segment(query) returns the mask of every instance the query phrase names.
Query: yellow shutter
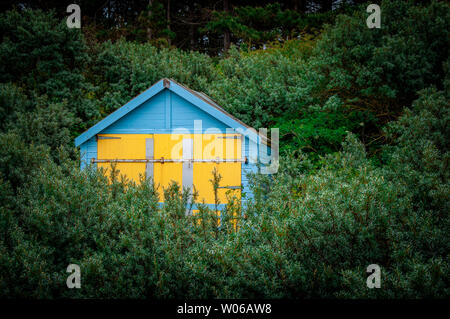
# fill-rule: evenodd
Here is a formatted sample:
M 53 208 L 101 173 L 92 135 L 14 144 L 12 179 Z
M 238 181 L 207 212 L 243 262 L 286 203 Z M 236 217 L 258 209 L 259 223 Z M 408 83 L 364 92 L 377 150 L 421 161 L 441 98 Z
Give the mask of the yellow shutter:
M 198 202 L 214 203 L 214 193 L 211 181 L 213 177 L 212 171 L 216 168 L 222 179 L 219 186 L 218 196 L 221 203 L 226 204 L 226 191 L 231 190 L 239 199 L 241 195 L 240 189 L 241 185 L 241 136 L 237 134 L 179 134 L 175 135 L 167 134 L 98 134 L 98 160 L 126 160 L 130 162 L 118 162 L 116 168 L 127 178 L 139 183 L 139 174 L 145 176 L 146 162 L 132 162 L 134 160 L 146 160 L 146 139 L 153 138 L 154 159 L 161 161 L 153 163 L 153 176 L 155 185 L 159 186 L 160 200 L 163 201 L 163 194 L 162 187 L 166 188 L 170 182 L 174 181 L 182 185 L 182 162 L 173 163 L 169 160 L 183 160 L 183 139 L 193 139 L 193 183 L 199 194 Z M 99 162 L 97 167 L 103 167 L 109 172 L 111 163 Z M 224 160 L 235 160 L 235 162 L 220 162 Z

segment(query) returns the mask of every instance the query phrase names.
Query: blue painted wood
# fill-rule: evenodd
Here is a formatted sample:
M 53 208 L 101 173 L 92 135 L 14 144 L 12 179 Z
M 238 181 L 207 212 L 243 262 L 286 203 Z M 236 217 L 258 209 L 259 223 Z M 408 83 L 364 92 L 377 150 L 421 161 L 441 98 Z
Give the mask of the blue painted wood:
M 210 115 L 189 102 L 168 90 L 164 90 L 156 95 L 151 99 L 146 101 L 143 105 L 123 117 L 108 127 L 101 131 L 102 134 L 161 134 L 173 133 L 172 129 L 187 129 L 190 133 L 194 133 L 195 124 L 194 121 L 201 121 L 202 133 L 226 133 L 227 126 Z
M 86 167 L 88 162 L 87 159 L 87 143 L 84 143 L 80 145 L 80 167 L 82 170 Z
M 221 111 L 207 103 L 203 100 L 181 86 L 171 80 L 170 90 L 191 103 L 225 124 L 228 127 L 235 128 L 239 128 L 247 132 L 247 134 L 253 141 L 258 141 L 258 135 L 255 133 L 247 131 L 247 126 L 241 122 L 236 120 L 229 115 L 222 111 Z
M 247 126 L 241 122 L 235 119 L 228 114 L 207 103 L 187 89 L 179 85 L 174 81 L 166 79 L 161 79 L 161 80 L 114 112 L 79 136 L 75 140 L 75 145 L 79 146 L 95 135 L 104 130 L 141 105 L 165 89 L 164 81 L 169 82 L 169 90 L 202 110 L 227 126 L 233 128 L 238 128 L 244 130 L 251 140 L 258 141 L 258 135 L 254 132 L 247 131 Z M 164 124 L 163 128 L 167 129 L 168 113 L 166 106 L 164 109 Z M 160 125 L 159 121 L 162 120 L 157 116 L 154 120 L 156 125 Z M 173 109 L 174 103 L 170 103 L 172 109 L 170 114 L 176 114 Z M 116 129 L 124 129 L 126 128 L 113 127 Z M 151 128 L 158 128 L 158 126 L 153 126 L 152 124 Z M 172 123 L 172 125 L 177 125 L 176 123 Z M 134 129 L 139 129 L 134 127 L 130 127 Z M 130 126 L 125 129 L 129 130 Z M 167 104 L 165 100 L 163 104 Z M 173 98 L 173 95 L 168 98 Z
M 253 197 L 253 195 L 250 190 L 248 177 L 247 174 L 251 172 L 257 172 L 257 166 L 249 161 L 249 164 L 241 163 L 241 184 L 243 188 L 242 192 L 243 194 L 244 201 L 249 199 Z M 242 158 L 250 159 L 250 156 L 257 151 L 252 149 L 252 153 L 250 150 L 251 147 L 255 148 L 256 144 L 251 141 L 247 136 L 243 140 L 241 147 L 242 147 Z M 249 144 L 252 143 L 252 146 Z
M 134 110 L 134 111 L 127 114 L 100 132 L 103 134 L 117 134 L 122 133 L 125 129 L 131 133 L 140 133 L 138 130 L 152 129 L 157 130 L 166 128 L 166 97 L 170 93 L 166 90 L 164 90 L 155 95 L 150 99 L 146 101 L 139 107 Z
M 80 168 L 83 169 L 87 166 L 91 165 L 91 161 L 93 158 L 97 159 L 97 141 L 95 137 L 93 137 L 84 143 L 80 145 L 80 160 L 81 158 L 80 164 Z
M 165 98 L 165 128 L 167 129 L 171 129 L 172 127 L 172 94 L 170 91 L 166 91 Z
M 151 87 L 136 97 L 95 125 L 79 136 L 75 140 L 75 145 L 79 146 L 95 135 L 133 110 L 162 90 L 164 89 L 163 80 L 160 80 Z
M 176 94 L 172 94 L 172 120 L 171 127 L 174 129 L 181 128 L 185 128 L 193 132 L 194 126 L 194 121 L 197 120 L 197 121 L 201 120 L 202 131 L 205 132 L 205 130 L 213 128 L 217 128 L 217 132 L 225 133 L 227 126 L 222 122 L 218 120 L 212 116 Z
M 170 84 L 168 89 L 164 84 L 164 78 L 113 113 L 76 138 L 75 142 L 76 146 L 80 146 L 81 158 L 81 170 L 90 164 L 93 158 L 97 158 L 97 145 L 96 134 L 100 133 L 109 134 L 165 134 L 172 133 L 174 129 L 184 128 L 194 133 L 195 121 L 201 121 L 201 130 L 195 133 L 228 133 L 227 128 L 235 129 L 239 133 L 244 133 L 245 137 L 242 143 L 242 158 L 247 157 L 250 162 L 241 164 L 241 183 L 247 199 L 252 197 L 247 176 L 250 171 L 254 173 L 258 171 L 257 165 L 250 160 L 258 158 L 259 153 L 260 139 L 256 132 L 251 132 L 246 125 L 206 102 L 191 91 L 173 81 L 165 79 Z

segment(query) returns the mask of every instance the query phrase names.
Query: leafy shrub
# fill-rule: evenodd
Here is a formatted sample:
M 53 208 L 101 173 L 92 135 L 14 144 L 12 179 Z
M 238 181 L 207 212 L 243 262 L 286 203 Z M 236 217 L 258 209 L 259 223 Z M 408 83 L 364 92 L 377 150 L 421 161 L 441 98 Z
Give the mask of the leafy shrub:
M 20 189 L 16 214 L 6 205 L 2 205 L 1 225 L 7 230 L 1 242 L 2 293 L 7 296 L 60 297 L 182 297 L 195 298 L 312 297 L 393 298 L 448 297 L 448 217 L 448 176 L 445 170 L 429 170 L 428 166 L 445 165 L 448 149 L 445 131 L 449 112 L 441 106 L 447 101 L 442 92 L 427 91 L 399 121 L 390 125 L 389 130 L 397 135 L 394 145 L 386 148 L 388 164 L 382 167 L 374 166 L 366 155 L 365 148 L 354 135 L 347 135 L 342 151 L 321 159 L 322 166 L 316 170 L 306 154 L 285 159 L 275 178 L 253 175 L 254 199 L 243 209 L 238 231 L 217 228 L 217 222 L 207 223 L 212 212 L 200 206 L 202 223 L 193 215 L 186 215 L 189 193 L 174 183 L 165 190 L 165 204 L 158 206 L 158 196 L 148 180 L 136 186 L 114 177 L 110 183 L 103 174 L 91 168 L 82 172 L 62 154 L 61 165 L 55 164 L 47 154 L 41 167 L 33 170 L 26 186 Z M 69 290 L 65 288 L 66 268 L 69 263 L 78 263 L 82 270 L 82 289 Z M 382 266 L 382 289 L 368 289 L 365 284 L 367 266 L 374 263 Z M 434 143 L 433 158 L 422 143 Z M 424 178 L 419 187 L 411 188 L 418 178 Z M 446 155 L 437 156 L 438 149 Z M 2 182 L 2 189 L 9 188 Z
M 80 34 L 63 26 L 52 14 L 39 11 L 8 12 L 0 15 L 1 46 L 0 94 L 0 297 L 83 298 L 186 298 L 319 297 L 342 298 L 449 298 L 448 182 L 449 141 L 448 51 L 448 38 L 440 34 L 448 28 L 448 5 L 439 2 L 417 7 L 408 2 L 383 1 L 384 24 L 381 30 L 366 29 L 361 12 L 339 17 L 335 25 L 327 27 L 320 40 L 305 39 L 248 53 L 232 47 L 228 56 L 218 61 L 202 54 L 119 41 L 86 47 Z M 254 197 L 242 208 L 234 197 L 222 214 L 218 228 L 217 211 L 199 203 L 197 214 L 186 214 L 186 207 L 192 213 L 190 192 L 173 183 L 164 191 L 165 204 L 158 203 L 159 196 L 150 181 L 142 180 L 139 185 L 127 181 L 113 168 L 109 179 L 92 166 L 81 172 L 70 139 L 162 77 L 170 77 L 212 96 L 232 113 L 255 127 L 280 125 L 285 153 L 278 174 L 250 176 Z M 66 289 L 66 266 L 72 262 L 81 265 L 82 289 Z M 382 289 L 366 288 L 366 266 L 376 263 L 382 268 Z M 377 162 L 368 151 L 384 123 L 402 112 L 398 120 L 390 122 L 376 139 L 387 141 Z

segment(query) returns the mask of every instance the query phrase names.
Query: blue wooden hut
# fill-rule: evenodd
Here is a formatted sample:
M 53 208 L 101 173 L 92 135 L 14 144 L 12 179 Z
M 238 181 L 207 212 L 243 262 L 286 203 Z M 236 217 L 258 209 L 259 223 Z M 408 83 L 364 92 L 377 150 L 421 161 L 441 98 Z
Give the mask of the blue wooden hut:
M 259 135 L 255 130 L 231 115 L 206 95 L 188 88 L 171 79 L 164 78 L 99 122 L 76 138 L 74 143 L 80 148 L 82 169 L 89 165 L 109 169 L 114 162 L 118 170 L 129 179 L 139 182 L 141 176 L 152 178 L 158 187 L 166 187 L 172 180 L 186 187 L 195 187 L 199 194 L 199 200 L 211 205 L 215 202 L 211 184 L 212 172 L 214 167 L 222 177 L 219 187 L 219 198 L 222 204 L 226 204 L 226 192 L 234 194 L 240 199 L 244 192 L 249 197 L 247 173 L 257 171 L 257 162 L 260 153 L 268 154 L 268 140 Z

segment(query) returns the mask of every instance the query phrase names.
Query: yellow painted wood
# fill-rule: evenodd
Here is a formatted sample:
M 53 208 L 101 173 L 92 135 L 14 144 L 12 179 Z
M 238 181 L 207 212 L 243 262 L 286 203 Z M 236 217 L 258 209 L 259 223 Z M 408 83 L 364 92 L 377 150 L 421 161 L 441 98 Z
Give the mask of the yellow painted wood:
M 145 159 L 145 138 L 154 138 L 154 159 L 182 159 L 182 139 L 189 138 L 194 139 L 194 159 L 204 159 L 208 160 L 221 159 L 241 159 L 241 140 L 239 135 L 233 134 L 102 134 L 98 136 L 120 137 L 120 139 L 98 139 L 98 159 Z M 198 202 L 214 203 L 214 193 L 211 181 L 213 177 L 212 171 L 215 167 L 222 178 L 219 186 L 241 186 L 241 162 L 232 163 L 194 163 L 194 185 L 199 194 Z M 173 181 L 182 184 L 182 163 L 154 163 L 154 181 L 160 195 L 160 200 L 163 201 L 163 190 Z M 117 169 L 129 179 L 139 183 L 139 174 L 145 175 L 145 163 L 117 163 Z M 230 189 L 221 188 L 218 192 L 219 201 L 223 204 L 227 203 L 226 193 Z M 98 167 L 102 167 L 109 170 L 111 163 L 98 163 Z M 240 198 L 241 190 L 230 190 L 236 197 Z M 229 137 L 238 136 L 238 139 L 220 137 Z
M 231 138 L 222 138 L 225 137 L 233 137 L 237 136 L 240 137 L 240 135 L 234 134 L 203 134 L 202 136 L 203 140 L 201 144 L 197 143 L 197 146 L 194 139 L 194 158 L 211 159 L 216 159 L 217 157 L 221 159 L 241 159 L 241 139 L 239 138 L 235 139 Z M 203 151 L 200 151 L 200 146 L 202 146 Z
M 241 159 L 241 138 L 234 139 L 220 138 L 226 136 L 233 137 L 237 134 L 154 134 L 155 148 L 155 159 L 159 159 L 163 157 L 166 159 L 182 159 L 182 139 L 194 139 L 194 159 L 205 159 L 209 160 L 218 159 Z M 213 177 L 212 172 L 215 166 L 222 177 L 220 186 L 241 186 L 241 162 L 234 163 L 194 163 L 194 185 L 199 194 L 198 202 L 214 203 L 214 193 L 211 181 Z M 156 184 L 160 186 L 160 200 L 163 201 L 163 193 L 162 189 L 167 187 L 173 181 L 182 184 L 182 163 L 155 163 L 154 170 L 154 180 Z M 221 203 L 227 203 L 225 192 L 229 189 L 219 189 L 218 196 Z M 239 199 L 241 195 L 241 190 L 232 190 L 233 194 Z
M 145 159 L 145 139 L 154 137 L 152 134 L 99 134 L 99 136 L 108 137 L 120 137 L 120 139 L 98 139 L 98 159 Z M 125 175 L 130 180 L 139 183 L 141 174 L 145 177 L 145 163 L 116 163 L 116 168 L 119 172 L 120 175 Z M 109 174 L 111 167 L 111 163 L 98 163 L 98 167 L 102 167 L 107 170 L 106 174 Z
M 200 202 L 204 201 L 207 203 L 214 203 L 215 201 L 213 187 L 211 181 L 213 178 L 213 171 L 215 167 L 222 178 L 220 182 L 219 186 L 241 186 L 241 163 L 194 163 L 194 184 L 199 195 L 198 200 Z M 232 190 L 225 188 L 218 188 L 218 198 L 221 203 L 226 203 L 226 192 L 231 191 L 238 198 L 240 198 L 240 190 Z
M 172 181 L 177 182 L 180 186 L 182 182 L 182 163 L 154 163 L 154 180 L 155 184 L 158 188 L 158 192 L 160 197 L 160 201 L 164 201 L 163 189 L 168 187 Z M 154 139 L 154 159 L 160 159 L 163 157 L 166 159 L 182 159 L 182 136 L 179 137 L 168 134 L 155 134 Z
M 215 199 L 212 185 L 213 173 L 214 167 L 222 177 L 219 186 L 241 186 L 241 162 L 234 162 L 232 163 L 194 163 L 194 184 L 199 194 L 198 202 L 202 202 L 203 200 L 207 203 L 214 203 Z M 223 137 L 233 137 L 237 134 L 203 134 L 203 148 L 202 159 L 241 159 L 241 139 L 220 138 Z M 241 190 L 232 190 L 221 187 L 218 191 L 218 198 L 221 203 L 227 203 L 226 192 L 229 191 L 239 199 L 241 195 Z M 194 158 L 201 158 L 195 152 L 196 148 L 194 143 Z

